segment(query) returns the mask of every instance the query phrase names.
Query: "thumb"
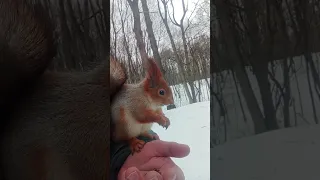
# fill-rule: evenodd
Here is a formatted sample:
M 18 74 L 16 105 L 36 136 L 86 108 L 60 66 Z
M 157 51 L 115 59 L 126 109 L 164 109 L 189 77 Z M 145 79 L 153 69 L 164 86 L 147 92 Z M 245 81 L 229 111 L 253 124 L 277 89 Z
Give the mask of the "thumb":
M 154 156 L 166 157 L 170 157 L 181 158 L 186 156 L 189 155 L 190 151 L 190 147 L 188 145 L 176 143 L 177 142 L 168 142 L 159 140 L 155 140 L 151 142 L 149 142 L 151 146 L 151 143 L 154 150 Z
M 141 180 L 144 178 L 141 175 L 139 170 L 135 167 L 131 167 L 125 170 L 124 169 L 120 170 L 120 171 L 118 175 L 118 180 Z

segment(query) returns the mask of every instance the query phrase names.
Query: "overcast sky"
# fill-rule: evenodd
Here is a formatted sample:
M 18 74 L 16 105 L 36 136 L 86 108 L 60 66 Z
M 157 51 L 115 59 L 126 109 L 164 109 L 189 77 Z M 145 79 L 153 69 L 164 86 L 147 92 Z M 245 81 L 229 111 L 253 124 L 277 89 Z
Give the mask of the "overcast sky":
M 175 12 L 175 16 L 177 21 L 180 20 L 183 14 L 183 11 L 182 0 L 173 0 L 173 3 Z M 188 17 L 189 17 L 194 9 L 195 5 L 197 2 L 201 2 L 203 0 L 184 0 L 185 2 L 186 7 L 188 7 L 188 11 L 186 15 Z M 172 13 L 171 3 L 169 6 L 170 13 Z
M 189 18 L 191 14 L 194 10 L 197 3 L 198 3 L 197 11 L 199 9 L 199 5 L 203 5 L 203 2 L 208 0 L 184 0 L 185 4 L 188 9 L 184 22 L 185 28 L 187 27 L 186 25 L 190 23 L 190 25 L 186 33 L 188 37 L 194 37 L 201 34 L 210 34 L 209 23 L 209 17 L 204 18 L 197 16 L 195 19 L 196 11 L 192 14 L 192 18 Z M 163 25 L 163 23 L 160 17 L 157 2 L 157 0 L 147 0 L 148 4 L 151 18 L 153 22 L 153 30 L 156 38 L 159 44 L 158 48 L 161 50 L 163 48 L 167 48 L 171 46 L 169 38 L 167 33 Z M 181 32 L 179 28 L 171 23 L 171 21 L 168 16 L 168 22 L 170 29 L 174 39 L 175 43 L 182 43 Z M 173 4 L 175 12 L 175 17 L 179 24 L 182 16 L 183 15 L 182 0 L 173 0 Z M 132 45 L 135 45 L 135 40 L 131 40 L 135 38 L 134 32 L 132 31 L 133 25 L 133 21 L 132 16 L 126 27 L 127 37 Z M 168 7 L 169 12 L 169 16 L 172 17 L 172 13 L 173 13 L 171 4 L 170 0 L 169 0 Z M 140 14 L 141 18 L 141 22 L 142 28 L 145 28 L 144 18 L 143 14 Z M 116 24 L 117 28 L 121 29 L 121 24 L 119 19 L 117 19 Z M 163 14 L 163 6 L 160 1 L 160 6 Z M 129 14 L 132 13 L 130 8 L 127 8 Z M 116 9 L 115 13 L 120 17 L 119 13 Z M 121 0 L 125 5 L 127 0 Z M 139 1 L 140 10 L 142 10 L 141 4 Z M 207 12 L 209 7 L 205 6 Z M 118 43 L 119 46 L 122 46 L 121 43 Z M 188 18 L 191 22 L 188 22 L 187 20 Z M 198 23 L 200 19 L 201 23 Z M 122 34 L 120 31 L 120 36 Z

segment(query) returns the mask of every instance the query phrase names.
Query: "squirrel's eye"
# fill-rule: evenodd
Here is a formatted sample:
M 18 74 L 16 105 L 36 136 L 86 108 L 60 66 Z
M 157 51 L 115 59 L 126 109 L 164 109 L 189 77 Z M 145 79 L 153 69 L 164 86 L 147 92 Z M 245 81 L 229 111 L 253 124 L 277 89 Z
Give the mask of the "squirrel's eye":
M 165 94 L 165 90 L 161 89 L 159 92 L 160 95 L 164 95 Z

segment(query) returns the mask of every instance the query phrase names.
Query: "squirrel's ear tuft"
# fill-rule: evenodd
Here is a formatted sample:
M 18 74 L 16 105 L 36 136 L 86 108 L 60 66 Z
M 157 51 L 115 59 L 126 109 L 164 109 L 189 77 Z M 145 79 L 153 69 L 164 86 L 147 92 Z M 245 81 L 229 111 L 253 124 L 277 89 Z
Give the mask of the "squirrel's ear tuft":
M 159 82 L 160 78 L 163 76 L 161 71 L 160 69 L 153 58 L 148 58 L 147 65 L 147 77 L 149 85 L 150 88 L 151 86 L 151 88 L 155 86 L 160 83 Z

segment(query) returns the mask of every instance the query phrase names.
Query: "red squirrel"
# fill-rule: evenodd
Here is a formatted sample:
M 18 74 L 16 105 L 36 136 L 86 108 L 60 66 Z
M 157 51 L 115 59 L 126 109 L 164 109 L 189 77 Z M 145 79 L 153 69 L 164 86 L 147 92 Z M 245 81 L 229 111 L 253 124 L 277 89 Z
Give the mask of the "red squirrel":
M 55 55 L 56 48 L 54 40 L 59 39 L 53 37 L 55 25 L 50 25 L 52 21 L 48 16 L 47 10 L 38 5 L 34 5 L 35 1 L 21 0 L 0 0 L 0 117 L 1 121 L 0 142 L 0 179 L 11 180 L 103 180 L 110 179 L 109 172 L 110 158 L 110 122 L 111 118 L 110 105 L 110 98 L 122 85 L 126 79 L 121 69 L 114 69 L 118 72 L 110 72 L 109 56 L 106 57 L 105 63 L 90 72 L 72 72 L 68 73 L 50 72 L 45 72 Z
M 120 141 L 127 140 L 133 154 L 135 152 L 140 152 L 143 147 L 145 142 L 136 138 L 140 135 L 152 138 L 158 138 L 149 133 L 154 122 L 168 129 L 171 121 L 166 117 L 162 111 L 161 106 L 172 104 L 174 103 L 172 91 L 162 74 L 156 63 L 152 58 L 148 58 L 147 63 L 146 77 L 138 84 L 124 84 L 120 90 L 115 96 L 111 103 L 111 108 L 112 120 L 114 127 L 112 136 L 114 141 Z

